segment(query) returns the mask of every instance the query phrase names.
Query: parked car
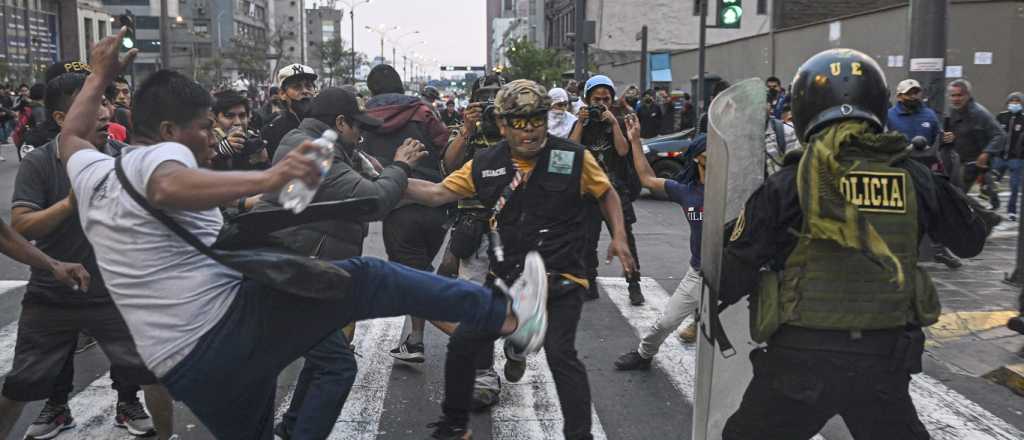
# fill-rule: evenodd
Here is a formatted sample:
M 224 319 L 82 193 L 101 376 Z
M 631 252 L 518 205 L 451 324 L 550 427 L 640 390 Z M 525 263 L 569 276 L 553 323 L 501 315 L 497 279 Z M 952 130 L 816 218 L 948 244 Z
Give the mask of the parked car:
M 650 138 L 642 141 L 643 150 L 647 159 L 657 176 L 663 178 L 673 178 L 685 167 L 682 158 L 691 143 L 691 135 L 694 129 L 689 129 L 674 133 Z

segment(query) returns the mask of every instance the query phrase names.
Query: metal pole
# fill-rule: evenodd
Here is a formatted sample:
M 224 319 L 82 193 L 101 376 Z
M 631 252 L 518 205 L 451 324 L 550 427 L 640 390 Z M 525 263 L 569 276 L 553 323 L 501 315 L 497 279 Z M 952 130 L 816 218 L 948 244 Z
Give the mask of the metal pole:
M 698 126 L 705 109 L 704 102 L 706 98 L 705 94 L 706 42 L 707 18 L 707 9 L 708 7 L 707 0 L 701 0 L 700 9 L 699 44 L 698 59 L 698 81 L 697 88 L 694 93 L 696 100 L 695 113 Z
M 586 18 L 586 0 L 575 0 L 575 24 L 574 29 L 575 33 L 574 50 L 574 63 L 575 65 L 574 76 L 577 81 L 583 81 L 585 73 L 586 53 L 585 54 L 586 45 L 584 41 L 584 30 Z
M 950 0 L 911 0 L 910 5 L 909 59 L 907 63 L 910 78 L 916 79 L 921 85 L 929 106 L 938 113 L 945 113 L 945 80 L 944 69 L 932 72 L 914 71 L 909 67 L 914 64 L 913 59 L 926 58 L 939 58 L 945 60 L 947 48 L 947 38 L 949 23 L 948 13 Z
M 160 37 L 160 57 L 163 70 L 164 69 L 170 69 L 170 48 L 171 44 L 169 32 L 168 13 L 168 0 L 160 0 L 160 7 L 159 33 Z
M 385 54 L 384 49 L 384 35 L 382 32 L 380 40 L 381 62 L 381 64 L 385 64 L 386 62 Z
M 647 25 L 643 25 L 641 31 L 641 48 L 640 71 L 640 79 L 639 83 L 641 92 L 646 91 L 648 88 L 647 79 L 648 81 L 648 29 Z
M 353 84 L 356 82 L 356 55 L 354 41 L 355 32 L 354 13 L 354 4 L 350 9 L 351 38 L 351 80 Z
M 392 65 L 398 66 L 397 65 L 397 54 L 396 47 L 393 47 L 393 56 Z
M 1016 263 L 1013 272 L 1006 277 L 1005 281 L 1010 284 L 1015 286 L 1019 286 L 1024 289 L 1024 274 L 1022 274 L 1022 262 L 1024 262 L 1024 227 L 1020 223 L 1018 226 L 1018 233 L 1016 259 Z M 1018 201 L 1019 202 L 1024 203 L 1024 192 L 1022 192 Z M 1021 309 L 1024 310 L 1024 302 L 1021 303 Z M 1022 292 L 1022 301 L 1024 301 L 1024 290 Z M 1024 223 L 1024 221 L 1017 220 L 1021 223 Z

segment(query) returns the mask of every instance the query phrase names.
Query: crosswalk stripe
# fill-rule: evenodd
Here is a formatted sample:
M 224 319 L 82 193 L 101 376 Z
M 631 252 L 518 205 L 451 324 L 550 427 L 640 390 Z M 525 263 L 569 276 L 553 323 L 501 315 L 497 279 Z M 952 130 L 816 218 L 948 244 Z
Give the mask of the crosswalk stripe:
M 910 392 L 922 420 L 935 440 L 1011 440 L 1024 438 L 1023 433 L 962 395 L 923 373 L 912 376 Z M 626 284 L 624 278 L 602 277 L 597 280 L 623 315 L 638 334 L 646 332 L 657 318 L 670 295 L 653 279 L 643 278 L 641 283 L 647 302 L 642 306 L 632 306 L 627 303 Z M 695 349 L 686 348 L 673 337 L 669 337 L 655 358 L 655 364 L 687 399 L 692 401 L 693 369 Z
M 500 403 L 491 409 L 492 427 L 492 440 L 546 439 L 563 439 L 564 420 L 553 378 L 543 350 L 527 358 L 528 368 L 523 378 L 517 383 L 503 382 Z M 595 440 L 606 440 L 607 436 L 594 407 L 592 405 L 592 435 Z M 502 348 L 503 344 L 499 342 L 495 347 L 495 368 L 501 375 L 506 359 Z
M 394 360 L 388 353 L 389 348 L 397 346 L 401 335 L 404 322 L 403 316 L 358 322 L 355 339 L 358 367 L 358 371 L 355 383 L 336 424 L 328 439 L 333 440 L 372 440 L 377 437 Z

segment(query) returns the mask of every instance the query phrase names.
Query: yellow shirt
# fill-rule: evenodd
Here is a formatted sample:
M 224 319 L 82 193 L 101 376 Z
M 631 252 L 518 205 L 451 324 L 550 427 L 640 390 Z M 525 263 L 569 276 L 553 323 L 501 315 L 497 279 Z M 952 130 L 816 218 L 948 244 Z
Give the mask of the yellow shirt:
M 600 199 L 611 187 L 610 181 L 590 151 L 584 150 L 584 154 L 581 177 L 581 194 Z M 472 177 L 472 159 L 458 170 L 448 175 L 442 183 L 445 188 L 463 197 L 472 197 L 476 195 L 475 186 Z M 536 159 L 526 160 L 513 157 L 514 166 L 524 174 L 524 183 L 528 180 L 531 172 L 535 166 Z M 589 284 L 587 280 L 563 272 L 562 276 L 586 288 Z

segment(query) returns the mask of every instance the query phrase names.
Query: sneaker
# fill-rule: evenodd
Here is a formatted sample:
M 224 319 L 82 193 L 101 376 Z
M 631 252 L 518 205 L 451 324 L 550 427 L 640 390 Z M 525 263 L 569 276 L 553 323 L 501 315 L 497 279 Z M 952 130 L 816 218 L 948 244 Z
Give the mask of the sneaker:
M 1012 318 L 1008 321 L 1007 326 L 1010 329 L 1024 335 L 1024 315 Z
M 1011 222 L 1016 222 L 1017 220 L 1017 215 L 1013 213 L 1009 214 L 1008 215 L 1008 220 Z
M 982 197 L 987 199 L 990 204 L 992 210 L 998 210 L 1001 204 L 999 196 L 997 192 L 993 189 L 989 187 L 981 188 L 981 193 L 986 197 Z
M 635 306 L 639 306 L 644 304 L 645 299 L 642 293 L 639 282 L 633 282 L 628 284 L 628 289 L 629 297 L 631 305 Z
M 425 362 L 424 347 L 424 343 L 412 344 L 406 339 L 396 348 L 390 351 L 391 356 L 396 359 L 411 363 L 421 363 Z
M 543 344 L 547 326 L 547 310 L 546 306 L 548 290 L 547 277 L 543 260 L 537 252 L 531 251 L 526 257 L 522 274 L 513 284 L 510 288 L 506 288 L 499 278 L 494 285 L 500 290 L 505 292 L 512 300 L 512 311 L 518 319 L 518 325 L 516 330 L 505 338 L 512 347 L 515 356 L 523 359 L 527 355 L 539 351 Z
M 596 279 L 592 278 L 588 280 L 588 286 L 584 293 L 583 301 L 590 301 L 598 299 L 600 297 L 599 294 Z
M 504 368 L 504 375 L 507 381 L 514 383 L 516 383 L 520 381 L 524 375 L 527 367 L 526 357 L 515 353 L 514 347 L 506 341 L 504 348 L 504 350 L 506 357 L 506 362 Z
M 97 345 L 96 339 L 87 334 L 83 333 L 79 333 L 78 338 L 75 354 L 80 354 Z
M 280 422 L 274 427 L 274 431 L 275 440 L 290 440 L 290 435 L 287 430 L 285 426 L 284 422 Z
M 29 427 L 26 433 L 25 440 L 38 440 L 51 439 L 57 436 L 63 431 L 74 428 L 76 426 L 70 410 L 67 404 L 61 405 L 54 405 L 47 401 L 40 413 L 35 420 Z
M 152 420 L 140 401 L 137 400 L 133 402 L 121 402 L 117 403 L 116 407 L 115 426 L 126 429 L 131 434 L 135 436 L 153 436 L 156 432 Z
M 652 359 L 643 357 L 638 351 L 634 350 L 620 356 L 614 363 L 616 369 L 621 371 L 640 370 L 649 370 L 651 367 Z
M 435 428 L 430 437 L 431 439 L 450 440 L 469 440 L 472 438 L 471 431 L 464 426 L 458 426 L 449 422 L 446 418 L 442 416 L 439 421 L 428 424 L 427 428 Z
M 697 337 L 697 327 L 696 322 L 692 322 L 688 326 L 682 329 L 678 334 L 679 338 L 686 343 L 692 343 L 696 341 Z
M 946 265 L 950 269 L 956 269 L 962 267 L 962 262 L 958 258 L 951 254 L 949 250 L 944 247 L 936 252 L 934 257 L 934 261 Z

